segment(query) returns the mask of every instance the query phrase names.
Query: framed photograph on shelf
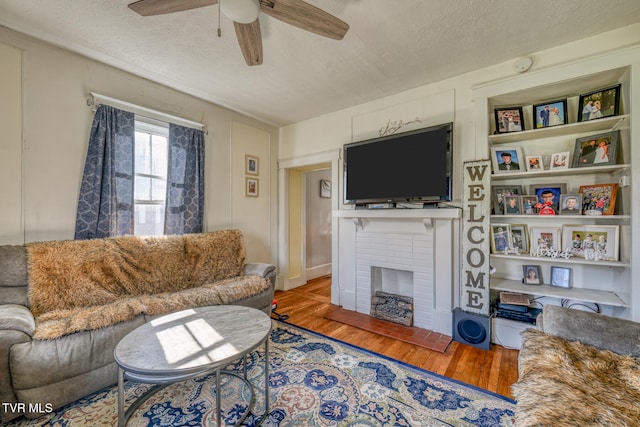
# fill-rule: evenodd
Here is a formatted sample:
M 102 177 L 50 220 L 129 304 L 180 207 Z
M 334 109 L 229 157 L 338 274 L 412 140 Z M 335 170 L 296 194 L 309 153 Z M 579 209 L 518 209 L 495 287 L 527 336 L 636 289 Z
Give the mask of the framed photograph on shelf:
M 538 265 L 522 265 L 523 273 L 523 284 L 531 284 L 538 285 L 543 284 L 542 273 L 542 268 Z
M 619 225 L 592 225 L 579 224 L 575 225 L 564 225 L 562 232 L 563 250 L 571 247 L 573 255 L 589 259 L 599 259 L 617 261 L 619 260 Z
M 529 251 L 528 229 L 526 224 L 511 224 L 511 228 L 512 244 L 513 248 L 517 248 L 520 253 L 528 253 Z
M 527 171 L 539 171 L 544 170 L 543 160 L 541 155 L 536 155 L 532 156 L 526 156 L 526 167 Z
M 572 284 L 571 283 L 572 270 L 571 268 L 555 266 L 551 266 L 551 278 L 550 285 L 565 288 L 570 288 Z
M 551 156 L 550 168 L 551 170 L 564 169 L 568 169 L 570 164 L 570 151 L 555 153 Z
M 502 173 L 507 173 L 520 172 L 525 170 L 522 164 L 524 159 L 521 152 L 520 148 L 504 148 L 504 149 L 493 147 L 491 148 L 493 172 L 497 174 Z
M 506 249 L 512 249 L 511 240 L 511 224 L 499 224 L 491 223 L 491 250 L 494 254 L 498 253 L 502 253 Z
M 580 122 L 619 115 L 619 105 L 621 84 L 616 86 L 600 89 L 596 91 L 580 95 L 578 107 L 578 122 Z
M 559 215 L 581 215 L 582 213 L 581 205 L 582 201 L 582 194 L 561 194 L 560 199 L 560 207 Z
M 579 190 L 582 195 L 582 213 L 585 215 L 593 215 L 597 216 L 602 215 L 614 215 L 618 187 L 618 183 L 611 183 L 609 184 L 602 184 L 586 185 L 580 186 Z
M 504 210 L 504 199 L 506 196 L 521 195 L 522 193 L 522 185 L 510 185 L 508 186 L 492 186 L 492 191 L 493 213 L 497 215 L 503 214 Z
M 523 215 L 537 215 L 537 208 L 534 206 L 538 203 L 537 196 L 533 195 L 520 195 L 521 205 L 521 211 Z
M 533 122 L 536 129 L 549 127 L 567 124 L 567 99 L 562 99 L 545 103 L 533 105 Z
M 534 184 L 530 185 L 529 192 L 531 195 L 535 195 L 538 203 L 546 205 L 546 207 L 553 209 L 555 214 L 558 214 L 560 196 L 562 193 L 566 193 L 566 183 L 551 183 L 549 184 Z M 538 209 L 539 214 L 542 208 Z
M 510 107 L 506 108 L 495 108 L 494 113 L 497 133 L 501 133 L 516 132 L 525 130 L 522 107 Z
M 539 252 L 543 249 L 555 248 L 560 250 L 561 244 L 560 228 L 556 227 L 530 227 L 531 231 L 530 245 L 532 252 Z
M 246 177 L 245 180 L 245 196 L 250 197 L 258 197 L 259 193 L 259 191 L 258 186 L 259 182 L 257 178 L 252 178 Z
M 249 175 L 258 175 L 259 173 L 259 158 L 255 156 L 249 155 L 245 155 L 245 173 Z
M 619 135 L 619 131 L 613 131 L 576 139 L 574 153 L 572 163 L 572 168 L 613 165 L 617 163 L 617 155 Z
M 504 197 L 504 215 L 521 215 L 520 196 L 516 195 L 509 195 Z

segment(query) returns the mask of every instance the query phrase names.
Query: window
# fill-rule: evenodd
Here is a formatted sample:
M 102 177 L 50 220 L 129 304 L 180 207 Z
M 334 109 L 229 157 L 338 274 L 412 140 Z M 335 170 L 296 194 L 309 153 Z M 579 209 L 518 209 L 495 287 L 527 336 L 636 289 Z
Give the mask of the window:
M 134 235 L 164 235 L 164 230 L 166 191 L 167 185 L 168 127 L 166 123 L 144 119 L 136 116 L 135 126 L 134 189 Z

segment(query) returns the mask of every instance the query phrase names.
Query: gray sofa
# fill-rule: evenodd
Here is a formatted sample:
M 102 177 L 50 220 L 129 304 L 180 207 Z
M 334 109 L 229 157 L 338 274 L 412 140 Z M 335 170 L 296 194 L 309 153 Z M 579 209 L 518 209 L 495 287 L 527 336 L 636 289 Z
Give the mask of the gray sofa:
M 276 276 L 275 267 L 269 264 L 245 264 L 245 251 L 242 235 L 233 229 L 218 232 L 179 236 L 142 238 L 133 236 L 82 241 L 41 242 L 18 246 L 0 246 L 0 399 L 3 403 L 0 424 L 22 415 L 32 419 L 42 415 L 40 411 L 50 411 L 117 382 L 117 369 L 113 356 L 114 349 L 120 339 L 133 329 L 158 316 L 191 307 L 220 304 L 236 304 L 257 308 L 269 314 L 271 310 Z
M 516 426 L 640 426 L 640 323 L 582 310 L 546 305 L 538 317 L 536 328 L 523 331 L 523 344 L 518 357 L 519 380 L 511 387 L 516 401 Z

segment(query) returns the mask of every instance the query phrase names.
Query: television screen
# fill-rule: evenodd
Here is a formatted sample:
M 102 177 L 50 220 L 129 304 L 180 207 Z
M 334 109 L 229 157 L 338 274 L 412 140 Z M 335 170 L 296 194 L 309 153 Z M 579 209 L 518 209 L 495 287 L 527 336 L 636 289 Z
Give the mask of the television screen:
M 409 202 L 451 201 L 452 157 L 452 123 L 446 124 L 344 145 L 344 171 L 345 203 Z

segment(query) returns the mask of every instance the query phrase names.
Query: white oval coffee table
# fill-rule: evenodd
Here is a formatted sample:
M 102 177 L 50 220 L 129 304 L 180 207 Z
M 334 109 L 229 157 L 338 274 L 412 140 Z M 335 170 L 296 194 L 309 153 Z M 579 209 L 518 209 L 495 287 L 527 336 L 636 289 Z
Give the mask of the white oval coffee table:
M 264 343 L 265 353 L 265 389 L 264 393 L 265 411 L 260 422 L 264 420 L 269 408 L 268 375 L 268 339 L 272 326 L 270 317 L 262 311 L 248 307 L 228 305 L 220 305 L 190 309 L 166 315 L 151 321 L 133 330 L 120 341 L 114 351 L 114 357 L 118 367 L 118 426 L 124 427 L 132 413 L 154 393 L 172 383 L 210 374 L 215 372 L 217 425 L 222 426 L 221 408 L 220 375 L 225 374 L 235 375 L 246 383 L 251 393 L 251 401 L 244 416 L 235 425 L 239 425 L 247 416 L 255 399 L 254 387 L 247 378 L 246 356 Z M 124 379 L 156 385 L 141 396 L 124 412 Z M 241 357 L 244 358 L 244 378 L 230 372 L 223 372 L 223 368 Z

